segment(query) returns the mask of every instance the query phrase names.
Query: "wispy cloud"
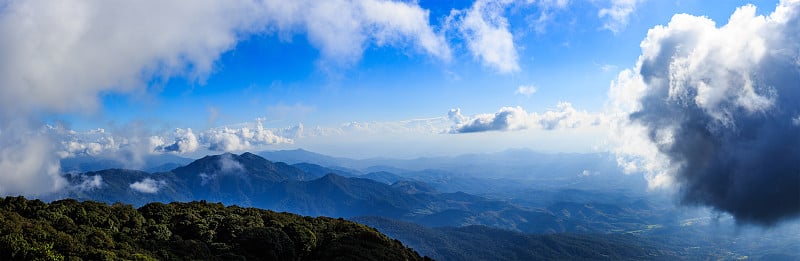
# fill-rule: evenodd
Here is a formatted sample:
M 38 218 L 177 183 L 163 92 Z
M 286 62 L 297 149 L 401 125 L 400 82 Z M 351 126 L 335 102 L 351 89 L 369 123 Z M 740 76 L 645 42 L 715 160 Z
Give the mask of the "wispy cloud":
M 162 180 L 156 180 L 149 178 L 145 178 L 141 181 L 138 181 L 131 184 L 128 186 L 133 190 L 142 193 L 152 194 L 157 193 L 160 189 L 166 185 L 166 182 Z
M 535 93 L 536 93 L 537 90 L 535 86 L 531 85 L 520 85 L 515 92 L 515 94 L 518 94 L 523 95 L 527 97 L 529 97 Z
M 598 12 L 598 17 L 604 20 L 603 24 L 603 28 L 615 33 L 621 32 L 627 25 L 631 16 L 636 10 L 638 4 L 644 0 L 610 0 L 607 7 L 601 8 Z
M 500 73 L 512 73 L 520 70 L 517 51 L 514 42 L 513 35 L 509 30 L 509 24 L 507 20 L 503 15 L 505 8 L 513 1 L 503 0 L 476 0 L 469 9 L 463 10 L 454 10 L 448 18 L 448 23 L 456 29 L 466 41 L 469 50 L 475 58 L 482 62 L 486 66 L 492 68 Z
M 102 176 L 98 175 L 89 176 L 87 175 L 81 175 L 79 176 L 80 182 L 72 187 L 75 189 L 81 191 L 89 191 L 100 188 L 103 186 L 103 181 Z

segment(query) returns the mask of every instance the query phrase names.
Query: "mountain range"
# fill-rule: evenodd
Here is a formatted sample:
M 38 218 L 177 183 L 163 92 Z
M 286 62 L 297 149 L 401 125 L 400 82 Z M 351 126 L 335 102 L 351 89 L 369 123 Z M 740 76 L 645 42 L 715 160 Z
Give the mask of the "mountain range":
M 789 226 L 790 230 L 775 232 L 766 237 L 728 235 L 713 237 L 697 236 L 713 233 L 715 225 L 731 223 L 730 219 L 708 217 L 714 213 L 676 207 L 670 198 L 658 193 L 648 192 L 641 176 L 621 174 L 614 162 L 614 158 L 604 154 L 564 154 L 556 156 L 526 151 L 511 151 L 492 154 L 399 160 L 378 158 L 362 160 L 332 157 L 303 150 L 211 155 L 181 165 L 182 157 L 153 162 L 160 166 L 175 165 L 172 169 L 147 172 L 154 166 L 144 166 L 137 170 L 114 168 L 83 172 L 72 171 L 63 175 L 74 185 L 68 192 L 58 196 L 111 203 L 120 202 L 140 206 L 153 202 L 185 202 L 199 200 L 315 216 L 341 217 L 367 224 L 411 246 L 422 254 L 443 260 L 482 259 L 493 258 L 525 260 L 552 257 L 573 257 L 577 259 L 633 259 L 667 258 L 698 254 L 707 257 L 730 259 L 749 257 L 797 258 L 787 250 L 800 246 L 800 226 Z M 758 237 L 760 244 L 721 244 L 717 242 L 744 242 Z M 686 251 L 700 246 L 713 246 L 720 251 Z M 82 167 L 97 168 L 87 158 Z M 470 167 L 468 171 L 457 165 L 458 160 Z
M 252 153 L 244 153 L 240 155 L 224 154 L 204 157 L 184 166 L 165 172 L 150 173 L 132 170 L 112 169 L 67 175 L 73 183 L 81 183 L 89 177 L 102 180 L 100 186 L 72 191 L 68 196 L 72 198 L 98 200 L 111 203 L 122 202 L 139 205 L 154 201 L 163 202 L 199 200 L 297 213 L 303 215 L 341 217 L 370 216 L 381 216 L 410 221 L 432 226 L 453 225 L 492 225 L 529 232 L 561 232 L 564 228 L 556 221 L 556 216 L 546 210 L 521 207 L 501 201 L 459 192 L 440 193 L 425 183 L 407 180 L 397 181 L 391 184 L 360 177 L 347 177 L 332 173 L 324 174 L 320 171 L 304 171 L 294 166 L 283 163 L 274 163 Z M 148 190 L 136 189 L 135 184 L 149 182 Z M 309 168 L 309 163 L 301 166 Z M 318 166 L 314 169 L 324 170 Z

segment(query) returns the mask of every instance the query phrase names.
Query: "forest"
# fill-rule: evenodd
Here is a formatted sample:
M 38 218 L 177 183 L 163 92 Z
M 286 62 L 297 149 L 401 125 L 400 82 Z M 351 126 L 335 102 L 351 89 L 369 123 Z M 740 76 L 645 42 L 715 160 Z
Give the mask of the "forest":
M 40 200 L 29 200 L 21 196 L 0 198 L 0 260 L 358 260 L 431 260 L 427 257 L 420 257 L 415 251 L 369 227 L 346 220 L 321 217 L 310 217 L 253 208 L 247 208 L 197 201 L 186 203 L 150 203 L 136 209 L 129 205 L 118 203 L 110 205 L 104 203 L 66 199 L 46 203 Z

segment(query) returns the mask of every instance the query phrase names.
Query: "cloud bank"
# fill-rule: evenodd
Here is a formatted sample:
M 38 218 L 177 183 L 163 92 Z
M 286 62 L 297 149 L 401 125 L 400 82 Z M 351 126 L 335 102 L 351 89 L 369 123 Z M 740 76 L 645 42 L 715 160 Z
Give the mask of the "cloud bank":
M 620 164 L 629 171 L 644 171 L 652 187 L 677 184 L 684 203 L 709 206 L 731 214 L 742 223 L 771 224 L 800 215 L 800 128 L 795 124 L 800 108 L 800 18 L 800 0 L 784 0 L 769 16 L 756 16 L 756 6 L 749 5 L 738 8 L 731 16 L 728 23 L 718 27 L 711 19 L 683 14 L 675 15 L 667 25 L 653 28 L 641 44 L 642 52 L 635 68 L 621 72 L 609 91 L 611 109 L 617 120 L 615 139 L 621 144 L 617 149 Z
M 529 129 L 541 129 L 546 130 L 567 129 L 598 125 L 605 119 L 602 114 L 576 110 L 573 108 L 571 103 L 563 102 L 557 104 L 555 109 L 549 110 L 542 113 L 533 112 L 529 113 L 521 107 L 503 107 L 498 112 L 490 114 L 479 114 L 469 117 L 462 115 L 460 109 L 451 109 L 448 116 L 454 124 L 450 129 L 449 133 L 466 133 L 492 131 L 511 131 Z

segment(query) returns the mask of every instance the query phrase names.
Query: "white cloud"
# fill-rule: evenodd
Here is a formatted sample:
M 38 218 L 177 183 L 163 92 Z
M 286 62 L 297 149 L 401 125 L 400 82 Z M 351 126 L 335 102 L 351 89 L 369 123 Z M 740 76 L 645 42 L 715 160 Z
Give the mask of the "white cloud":
M 414 119 L 397 121 L 375 122 L 351 122 L 343 124 L 338 128 L 341 133 L 382 133 L 386 134 L 391 133 L 439 133 L 443 131 L 446 125 L 447 120 L 441 116 L 436 118 L 430 118 Z
M 295 142 L 291 139 L 276 135 L 269 129 L 264 128 L 259 120 L 254 127 L 245 126 L 238 128 L 234 128 L 226 127 L 208 130 L 203 133 L 200 138 L 201 142 L 207 145 L 207 149 L 214 151 L 241 151 L 251 149 L 257 146 L 284 143 L 291 143 Z
M 531 85 L 525 86 L 527 85 L 520 85 L 517 89 L 515 93 L 516 94 L 525 95 L 523 96 L 529 97 L 534 94 L 537 90 L 535 86 Z
M 757 16 L 755 6 L 749 5 L 737 8 L 726 24 L 719 27 L 709 18 L 683 14 L 675 15 L 667 25 L 653 27 L 641 44 L 642 52 L 634 68 L 621 72 L 609 91 L 609 114 L 614 123 L 611 139 L 614 143 L 618 161 L 627 171 L 643 171 L 651 187 L 679 188 L 683 202 L 705 205 L 730 213 L 739 221 L 772 224 L 800 213 L 800 200 L 796 193 L 800 187 L 797 160 L 800 156 L 800 137 L 792 123 L 800 109 L 798 85 L 800 81 L 797 60 L 800 55 L 800 0 L 784 0 L 767 16 Z
M 7 122 L 0 122 L 0 195 L 42 195 L 60 190 L 69 184 L 60 174 L 58 156 L 54 151 L 52 136 L 45 134 L 46 130 L 38 131 L 27 125 L 29 122 L 22 120 Z M 9 124 L 3 127 L 4 123 Z
M 443 36 L 435 33 L 428 22 L 429 12 L 423 9 L 414 3 L 372 0 L 362 0 L 314 1 L 310 0 L 288 1 L 276 1 L 264 1 L 265 16 L 271 20 L 269 24 L 284 34 L 290 34 L 296 31 L 306 31 L 310 42 L 321 50 L 324 59 L 337 62 L 352 62 L 358 59 L 363 51 L 366 44 L 387 45 L 410 43 L 432 56 L 445 60 L 449 60 L 451 55 L 449 47 Z
M 486 66 L 492 68 L 500 73 L 512 73 L 520 70 L 517 51 L 514 44 L 513 34 L 509 30 L 509 24 L 506 18 L 503 16 L 506 6 L 512 3 L 512 1 L 506 0 L 478 0 L 473 3 L 470 9 L 457 11 L 455 9 L 448 18 L 449 23 L 455 27 L 466 41 L 469 50 L 475 58 L 479 60 Z
M 197 136 L 192 132 L 191 128 L 184 129 L 178 128 L 175 132 L 175 142 L 171 144 L 167 145 L 161 145 L 155 148 L 155 151 L 164 152 L 173 152 L 181 154 L 186 153 L 193 152 L 197 150 L 200 146 Z
M 196 135 L 190 128 L 185 129 L 177 128 L 172 134 L 160 135 L 151 135 L 124 133 L 113 133 L 102 129 L 85 132 L 77 132 L 73 130 L 67 130 L 60 126 L 48 126 L 46 132 L 51 139 L 60 140 L 60 148 L 55 149 L 61 158 L 67 158 L 81 156 L 99 156 L 118 159 L 127 163 L 126 167 L 136 168 L 143 164 L 143 156 L 149 154 L 171 153 L 182 154 L 191 153 L 203 149 L 214 151 L 238 151 L 252 149 L 256 149 L 260 146 L 294 142 L 291 137 L 302 138 L 304 132 L 302 124 L 293 127 L 270 129 L 264 128 L 259 121 L 253 123 L 245 123 L 234 126 L 208 129 Z
M 644 0 L 610 0 L 608 7 L 601 8 L 598 12 L 598 17 L 604 20 L 603 28 L 611 31 L 614 33 L 619 33 L 626 27 L 629 21 L 629 17 L 635 12 L 638 3 Z
M 149 178 L 145 178 L 141 181 L 133 182 L 129 187 L 133 190 L 142 193 L 152 194 L 157 193 L 160 189 L 166 185 L 166 182 L 162 180 L 156 180 Z
M 548 110 L 542 113 L 533 112 L 529 113 L 519 106 L 515 107 L 503 107 L 498 112 L 491 114 L 478 114 L 471 117 L 466 117 L 462 115 L 460 109 L 454 109 L 449 112 L 450 119 L 454 121 L 454 125 L 450 129 L 449 133 L 463 133 L 493 131 L 511 131 L 529 129 L 541 129 L 545 130 L 566 129 L 571 129 L 583 127 L 599 126 L 604 120 L 604 115 L 597 113 L 591 113 L 574 109 L 570 103 L 564 102 L 559 102 L 555 109 Z
M 227 173 L 236 172 L 244 170 L 244 166 L 240 163 L 232 158 L 232 155 L 226 153 L 221 156 L 219 161 L 220 163 L 220 171 Z
M 541 1 L 531 1 L 527 4 L 533 4 L 535 3 L 539 10 L 538 15 L 530 15 L 526 17 L 527 22 L 532 26 L 537 33 L 541 34 L 545 33 L 548 25 L 555 22 L 560 11 L 566 10 L 570 3 L 570 0 L 545 0 Z
M 91 177 L 80 174 L 76 174 L 81 176 L 81 182 L 73 187 L 76 189 L 80 191 L 88 191 L 93 190 L 99 188 L 101 188 L 103 184 L 103 180 L 101 176 L 99 175 L 89 176 Z

